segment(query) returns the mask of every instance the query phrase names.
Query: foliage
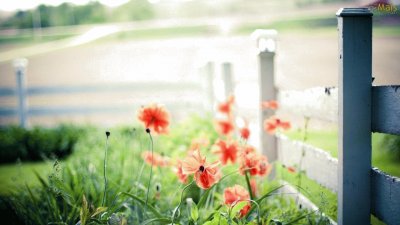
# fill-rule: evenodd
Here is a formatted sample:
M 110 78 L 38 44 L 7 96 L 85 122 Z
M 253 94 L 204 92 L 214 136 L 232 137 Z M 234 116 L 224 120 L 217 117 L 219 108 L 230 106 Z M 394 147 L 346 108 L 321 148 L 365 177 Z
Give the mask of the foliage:
M 140 20 L 150 19 L 154 17 L 154 11 L 150 3 L 145 0 L 132 0 L 125 4 L 113 9 L 110 9 L 96 1 L 91 1 L 87 4 L 83 5 L 75 5 L 68 3 L 64 3 L 58 6 L 48 6 L 43 4 L 32 10 L 22 11 L 16 12 L 12 17 L 8 18 L 0 23 L 0 27 L 5 28 L 23 28 L 42 27 L 61 26 L 98 23 L 109 22 Z
M 80 128 L 68 125 L 61 125 L 55 128 L 34 127 L 33 129 L 29 130 L 14 126 L 5 127 L 0 129 L 0 163 L 14 162 L 18 159 L 24 161 L 32 160 L 31 161 L 41 160 L 45 158 L 63 158 L 71 154 L 78 139 L 84 132 Z
M 93 128 L 88 135 L 78 141 L 75 153 L 65 162 L 56 161 L 53 166 L 53 171 L 47 178 L 37 174 L 40 185 L 32 187 L 24 186 L 16 188 L 13 194 L 7 197 L 3 197 L 3 201 L 12 208 L 18 219 L 13 218 L 14 222 L 19 220 L 26 224 L 160 224 L 171 223 L 173 211 L 175 211 L 175 224 L 315 224 L 322 220 L 321 224 L 328 224 L 322 214 L 299 209 L 293 201 L 278 192 L 280 185 L 275 182 L 260 182 L 258 186 L 260 195 L 255 199 L 249 214 L 244 217 L 238 217 L 237 212 L 243 207 L 243 203 L 232 207 L 224 206 L 222 194 L 225 187 L 234 184 L 240 184 L 246 187 L 246 179 L 235 170 L 236 165 L 228 165 L 222 168 L 223 178 L 208 190 L 199 189 L 193 182 L 183 190 L 183 185 L 179 185 L 176 175 L 169 168 L 153 167 L 153 175 L 149 195 L 149 205 L 145 204 L 146 189 L 149 178 L 149 165 L 145 164 L 141 158 L 141 153 L 151 145 L 148 135 L 142 128 L 122 127 L 110 130 L 107 173 L 108 181 L 107 193 L 104 206 L 101 207 L 103 187 L 103 156 L 105 144 L 104 130 Z M 211 141 L 217 138 L 210 118 L 193 117 L 173 128 L 167 137 L 154 136 L 155 151 L 171 157 L 176 156 L 182 157 L 184 149 L 188 149 L 192 139 L 205 134 Z
M 390 135 L 388 134 L 383 137 L 381 144 L 384 148 L 394 156 L 395 160 L 400 162 L 400 136 L 398 135 Z

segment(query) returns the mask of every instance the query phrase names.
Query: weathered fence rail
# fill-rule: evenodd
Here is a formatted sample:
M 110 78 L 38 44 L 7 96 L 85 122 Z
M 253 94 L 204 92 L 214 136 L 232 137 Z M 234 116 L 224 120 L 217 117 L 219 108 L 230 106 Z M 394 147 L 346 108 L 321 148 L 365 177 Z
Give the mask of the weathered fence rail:
M 311 118 L 338 123 L 339 131 L 339 144 L 338 159 L 334 158 L 327 152 L 298 141 L 293 141 L 282 135 L 270 136 L 262 134 L 262 143 L 272 140 L 277 145 L 261 145 L 268 156 L 277 156 L 277 160 L 286 165 L 299 165 L 299 159 L 303 157 L 300 170 L 304 171 L 306 175 L 320 184 L 338 194 L 338 224 L 342 225 L 363 224 L 370 224 L 370 214 L 374 215 L 389 225 L 400 225 L 400 178 L 388 175 L 376 168 L 371 168 L 371 132 L 376 132 L 400 135 L 400 86 L 372 86 L 372 14 L 367 8 L 345 8 L 338 11 L 339 51 L 339 87 L 314 88 L 303 91 L 277 91 L 273 82 L 275 78 L 267 78 L 263 76 L 274 76 L 273 69 L 274 53 L 263 50 L 259 53 L 260 63 L 260 83 L 261 93 L 274 93 L 270 94 L 261 94 L 261 101 L 271 100 L 275 94 L 280 103 L 280 110 Z M 266 55 L 272 56 L 265 62 Z M 260 125 L 262 127 L 262 119 Z
M 57 118 L 70 115 L 85 118 L 89 115 L 105 115 L 109 113 L 126 113 L 133 112 L 138 108 L 151 102 L 161 102 L 171 109 L 173 115 L 187 115 L 194 112 L 212 112 L 217 101 L 215 92 L 214 81 L 220 79 L 224 85 L 224 96 L 232 95 L 234 84 L 232 74 L 232 64 L 228 62 L 221 63 L 221 69 L 217 70 L 214 62 L 207 62 L 199 68 L 199 77 L 188 80 L 180 81 L 152 81 L 125 83 L 110 83 L 87 85 L 80 85 L 68 86 L 64 85 L 54 86 L 30 86 L 25 83 L 25 74 L 27 63 L 27 59 L 16 59 L 14 63 L 16 74 L 16 87 L 0 87 L 0 100 L 2 104 L 0 107 L 0 124 L 5 124 L 13 118 L 18 116 L 20 125 L 24 127 L 28 126 L 30 117 L 40 117 Z M 114 96 L 119 99 L 113 100 Z M 65 97 L 69 102 L 64 101 Z M 41 100 L 38 102 L 35 98 Z M 122 98 L 125 100 L 118 100 Z
M 312 146 L 299 141 L 290 140 L 286 136 L 282 135 L 277 135 L 277 142 L 278 160 L 285 165 L 295 166 L 294 165 L 299 165 L 299 161 L 303 156 L 301 168 L 298 169 L 305 172 L 308 177 L 316 181 L 320 184 L 324 186 L 334 192 L 338 192 L 338 180 L 337 176 L 338 160 L 325 151 L 321 149 Z

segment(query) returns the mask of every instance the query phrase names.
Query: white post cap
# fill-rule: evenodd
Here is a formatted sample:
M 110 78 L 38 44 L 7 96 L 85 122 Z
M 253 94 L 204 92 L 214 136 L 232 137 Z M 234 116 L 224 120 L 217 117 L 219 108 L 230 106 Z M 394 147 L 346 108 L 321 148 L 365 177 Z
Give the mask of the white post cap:
M 262 52 L 275 52 L 276 50 L 276 38 L 278 33 L 276 30 L 272 29 L 257 29 L 251 34 L 251 38 L 256 41 L 258 49 Z

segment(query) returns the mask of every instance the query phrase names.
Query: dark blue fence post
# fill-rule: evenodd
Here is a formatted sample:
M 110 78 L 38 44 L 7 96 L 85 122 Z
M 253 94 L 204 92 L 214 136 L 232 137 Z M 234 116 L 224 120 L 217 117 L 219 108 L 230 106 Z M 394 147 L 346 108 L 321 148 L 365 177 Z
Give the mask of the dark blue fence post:
M 371 113 L 372 51 L 372 13 L 366 8 L 342 8 L 337 13 L 338 21 L 339 43 L 339 143 L 338 161 L 339 159 L 338 172 L 338 225 L 370 224 L 370 182 L 371 160 Z

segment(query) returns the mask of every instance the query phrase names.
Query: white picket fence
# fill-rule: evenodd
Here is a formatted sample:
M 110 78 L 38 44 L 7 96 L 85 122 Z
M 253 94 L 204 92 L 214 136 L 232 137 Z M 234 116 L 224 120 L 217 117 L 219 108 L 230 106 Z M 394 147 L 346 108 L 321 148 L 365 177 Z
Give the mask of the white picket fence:
M 339 53 L 339 88 L 314 88 L 303 91 L 277 91 L 274 85 L 274 58 L 275 52 L 265 49 L 259 53 L 260 73 L 260 83 L 261 101 L 279 99 L 281 110 L 306 117 L 338 123 L 339 133 L 338 141 L 339 145 L 338 159 L 334 158 L 327 152 L 301 142 L 291 140 L 282 135 L 271 136 L 262 131 L 262 148 L 269 158 L 280 162 L 286 165 L 297 165 L 304 151 L 304 156 L 300 170 L 304 171 L 307 176 L 327 188 L 338 194 L 338 224 L 342 225 L 365 224 L 370 224 L 370 215 L 372 214 L 389 225 L 400 225 L 400 179 L 386 174 L 376 168 L 371 168 L 371 132 L 386 133 L 400 135 L 400 86 L 372 86 L 372 13 L 366 8 L 345 8 L 338 11 Z M 269 116 L 269 112 L 263 112 L 260 125 L 262 129 L 262 121 Z

